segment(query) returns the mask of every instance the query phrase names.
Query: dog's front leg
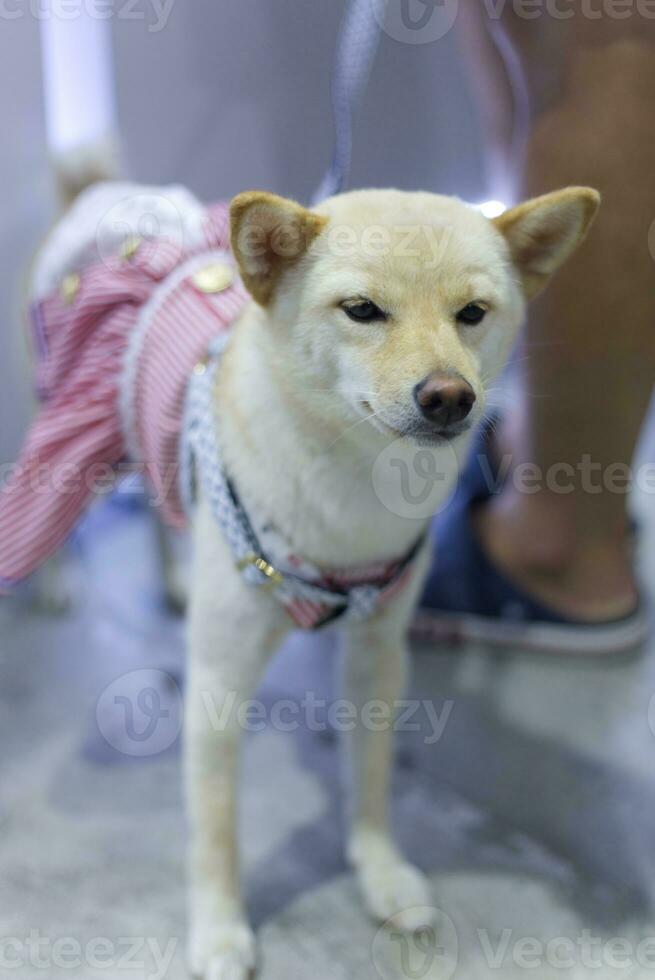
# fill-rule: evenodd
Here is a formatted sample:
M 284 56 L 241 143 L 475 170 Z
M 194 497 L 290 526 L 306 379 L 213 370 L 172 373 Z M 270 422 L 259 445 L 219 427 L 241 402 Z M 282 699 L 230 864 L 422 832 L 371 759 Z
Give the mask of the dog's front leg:
M 389 608 L 369 622 L 351 625 L 346 631 L 345 672 L 348 697 L 356 707 L 357 722 L 348 743 L 350 757 L 348 761 L 352 776 L 353 811 L 348 856 L 357 876 L 369 912 L 380 921 L 391 921 L 400 929 L 411 930 L 432 924 L 434 916 L 429 886 L 422 873 L 403 858 L 392 839 L 389 810 L 393 749 L 394 722 L 399 700 L 405 696 L 409 657 L 406 641 L 407 625 L 422 581 L 425 556 L 420 555 L 412 580 Z
M 266 660 L 284 634 L 285 617 L 274 601 L 241 581 L 211 520 L 200 512 L 195 530 L 193 570 L 189 615 L 189 659 L 185 719 L 186 775 L 190 833 L 190 926 L 189 957 L 191 973 L 206 980 L 246 980 L 255 966 L 255 942 L 242 905 L 238 857 L 237 812 L 238 767 L 243 718 L 240 708 L 253 695 Z

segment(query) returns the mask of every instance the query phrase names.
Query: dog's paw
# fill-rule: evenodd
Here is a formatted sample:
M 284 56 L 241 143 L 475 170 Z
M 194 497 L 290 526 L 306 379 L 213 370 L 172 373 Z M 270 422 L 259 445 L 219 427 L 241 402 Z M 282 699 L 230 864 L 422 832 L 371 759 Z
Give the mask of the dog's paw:
M 189 959 L 189 968 L 192 975 L 200 980 L 249 980 L 253 975 L 256 963 L 256 942 L 253 932 L 245 923 L 235 922 L 202 930 L 195 930 L 190 940 Z
M 367 910 L 378 921 L 392 925 L 400 930 L 409 932 L 434 925 L 436 918 L 430 886 L 423 873 L 403 859 L 390 841 L 376 835 L 360 834 L 352 844 L 350 856 L 354 867 Z
M 403 931 L 409 932 L 434 925 L 436 914 L 428 882 L 424 875 L 415 867 L 399 859 L 394 861 L 363 866 L 358 869 L 358 879 L 367 909 L 374 918 L 381 922 L 388 923 Z

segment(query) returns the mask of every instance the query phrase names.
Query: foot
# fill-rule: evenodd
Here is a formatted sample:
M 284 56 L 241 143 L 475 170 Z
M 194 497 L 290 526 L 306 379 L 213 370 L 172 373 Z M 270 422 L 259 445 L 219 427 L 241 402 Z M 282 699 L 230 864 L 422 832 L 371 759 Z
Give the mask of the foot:
M 564 493 L 552 472 L 547 471 L 538 492 L 521 475 L 521 466 L 515 467 L 512 461 L 518 460 L 514 448 L 523 444 L 519 418 L 509 415 L 482 435 L 482 453 L 487 456 L 488 472 L 504 472 L 493 493 L 483 497 L 471 513 L 471 524 L 483 551 L 494 565 L 522 590 L 564 618 L 591 623 L 620 619 L 632 613 L 638 604 L 639 597 L 632 564 L 630 524 L 624 513 L 622 496 L 610 513 L 601 516 L 597 504 L 593 513 L 589 505 L 599 500 L 595 493 L 592 500 L 573 476 L 567 479 L 572 492 Z M 588 519 L 591 513 L 596 515 L 590 528 Z
M 502 648 L 549 653 L 601 655 L 633 652 L 642 646 L 649 633 L 649 622 L 638 595 L 624 533 L 613 543 L 608 536 L 604 552 L 569 561 L 565 550 L 574 533 L 561 534 L 558 512 L 544 513 L 549 501 L 540 494 L 540 516 L 535 517 L 536 502 L 511 501 L 512 489 L 495 463 L 490 431 L 482 428 L 451 505 L 434 520 L 435 558 L 427 578 L 424 594 L 412 628 L 414 637 L 426 642 L 475 641 Z M 532 524 L 526 508 L 532 508 Z
M 391 925 L 405 933 L 435 925 L 436 914 L 429 884 L 423 873 L 403 859 L 390 840 L 383 836 L 368 832 L 356 834 L 351 845 L 349 856 L 357 877 L 367 910 L 376 921 Z
M 189 947 L 189 969 L 193 977 L 199 980 L 248 980 L 253 976 L 256 963 L 256 943 L 254 934 L 245 921 L 236 920 L 231 922 L 195 925 L 192 930 Z
M 626 540 L 618 536 L 589 544 L 578 550 L 572 550 L 570 543 L 574 538 L 557 515 L 549 513 L 548 502 L 516 500 L 513 492 L 509 491 L 477 509 L 472 516 L 473 527 L 482 548 L 492 563 L 514 583 L 537 600 L 568 618 L 592 623 L 621 618 L 633 612 L 638 603 L 638 593 Z

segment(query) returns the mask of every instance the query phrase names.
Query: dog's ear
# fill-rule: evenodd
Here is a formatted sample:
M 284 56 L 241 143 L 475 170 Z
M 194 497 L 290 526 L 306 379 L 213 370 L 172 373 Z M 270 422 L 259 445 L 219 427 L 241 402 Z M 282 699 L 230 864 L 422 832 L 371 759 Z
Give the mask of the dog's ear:
M 597 191 L 586 187 L 569 187 L 527 201 L 505 212 L 493 220 L 494 225 L 501 232 L 508 244 L 513 262 L 520 275 L 526 297 L 531 298 L 543 288 L 552 274 L 567 260 L 583 239 L 597 211 L 600 201 L 600 196 Z
M 314 213 L 295 202 L 266 192 L 252 191 L 240 194 L 232 200 L 230 211 L 231 223 L 231 244 L 244 284 L 255 300 L 265 307 L 270 301 L 282 274 L 301 258 L 327 222 L 327 218 Z

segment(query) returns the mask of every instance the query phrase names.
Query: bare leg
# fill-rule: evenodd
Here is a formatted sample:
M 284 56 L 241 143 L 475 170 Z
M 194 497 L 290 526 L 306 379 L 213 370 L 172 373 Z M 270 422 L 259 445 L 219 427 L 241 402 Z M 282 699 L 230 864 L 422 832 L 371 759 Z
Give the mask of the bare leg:
M 521 493 L 510 476 L 506 490 L 478 515 L 480 533 L 490 557 L 524 587 L 565 614 L 589 620 L 616 617 L 634 608 L 636 591 L 627 545 L 626 495 L 621 475 L 630 466 L 655 379 L 655 263 L 648 246 L 649 227 L 655 216 L 655 142 L 648 136 L 655 102 L 655 23 L 634 13 L 628 20 L 586 18 L 573 4 L 571 20 L 557 20 L 545 12 L 536 20 L 522 19 L 509 12 L 492 24 L 478 0 L 467 0 L 465 35 L 484 56 L 477 58 L 489 83 L 484 86 L 494 164 L 504 161 L 506 174 L 519 162 L 517 196 L 531 196 L 568 184 L 588 184 L 601 190 L 604 203 L 587 242 L 531 309 L 522 344 L 518 407 L 499 429 L 498 451 L 512 454 L 513 464 L 536 462 L 549 480 L 537 494 Z M 523 75 L 527 95 L 524 139 L 512 142 L 510 121 L 515 108 L 506 65 Z

